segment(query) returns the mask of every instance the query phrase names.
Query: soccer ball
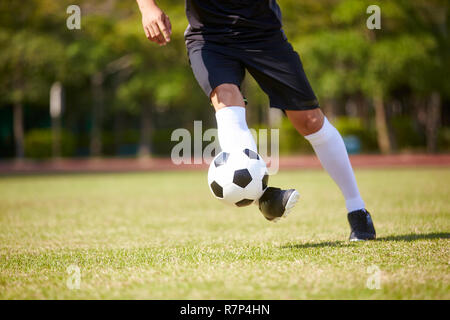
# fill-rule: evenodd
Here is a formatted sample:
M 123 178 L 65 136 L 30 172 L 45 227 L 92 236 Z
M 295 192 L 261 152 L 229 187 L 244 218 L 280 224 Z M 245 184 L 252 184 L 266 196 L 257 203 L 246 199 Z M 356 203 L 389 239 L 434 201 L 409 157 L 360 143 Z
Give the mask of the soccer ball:
M 208 172 L 208 183 L 211 191 L 216 198 L 227 204 L 240 207 L 247 206 L 259 199 L 267 187 L 268 179 L 267 167 L 260 155 L 249 149 L 237 149 L 230 152 L 220 152 L 211 163 Z

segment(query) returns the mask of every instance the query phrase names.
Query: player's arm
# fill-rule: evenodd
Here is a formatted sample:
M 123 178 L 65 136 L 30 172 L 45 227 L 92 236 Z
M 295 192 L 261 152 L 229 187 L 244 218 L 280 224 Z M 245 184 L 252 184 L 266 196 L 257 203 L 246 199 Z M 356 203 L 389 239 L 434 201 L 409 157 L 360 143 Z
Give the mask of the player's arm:
M 136 0 L 142 15 L 142 22 L 144 31 L 146 35 L 149 40 L 156 43 L 160 45 L 160 46 L 165 45 L 170 42 L 171 28 L 171 24 L 169 18 L 157 5 L 155 0 Z

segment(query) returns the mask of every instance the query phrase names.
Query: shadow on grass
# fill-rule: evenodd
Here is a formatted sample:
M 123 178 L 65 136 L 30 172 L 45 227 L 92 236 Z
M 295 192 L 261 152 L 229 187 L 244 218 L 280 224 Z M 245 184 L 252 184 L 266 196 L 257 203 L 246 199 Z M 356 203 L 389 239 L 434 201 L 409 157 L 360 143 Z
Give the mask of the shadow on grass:
M 294 244 L 290 244 L 281 246 L 281 248 L 286 249 L 295 249 L 314 248 L 335 247 L 347 247 L 352 245 L 353 244 L 347 242 L 341 241 L 326 241 L 324 242 L 314 243 Z
M 442 232 L 438 233 L 418 234 L 410 233 L 412 234 L 400 235 L 396 235 L 383 237 L 376 239 L 379 241 L 415 241 L 419 240 L 436 239 L 449 239 L 450 237 L 450 233 Z
M 441 233 L 415 234 L 396 235 L 383 237 L 377 239 L 376 241 L 404 241 L 408 242 L 420 240 L 435 239 L 450 239 L 450 233 L 441 232 Z M 322 242 L 315 243 L 293 244 L 289 244 L 281 246 L 282 249 L 297 249 L 314 248 L 337 247 L 347 247 L 352 246 L 357 244 L 359 242 L 337 241 L 326 241 Z

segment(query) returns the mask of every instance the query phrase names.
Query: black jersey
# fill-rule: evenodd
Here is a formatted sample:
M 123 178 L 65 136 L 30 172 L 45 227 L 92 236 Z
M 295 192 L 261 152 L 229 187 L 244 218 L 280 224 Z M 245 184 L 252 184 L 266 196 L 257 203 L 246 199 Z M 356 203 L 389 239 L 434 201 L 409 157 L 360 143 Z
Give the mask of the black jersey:
M 285 38 L 282 29 L 281 12 L 276 0 L 186 0 L 186 13 L 189 23 L 185 33 L 185 37 L 187 45 L 198 40 L 225 43 L 256 43 L 265 40 L 275 38 Z

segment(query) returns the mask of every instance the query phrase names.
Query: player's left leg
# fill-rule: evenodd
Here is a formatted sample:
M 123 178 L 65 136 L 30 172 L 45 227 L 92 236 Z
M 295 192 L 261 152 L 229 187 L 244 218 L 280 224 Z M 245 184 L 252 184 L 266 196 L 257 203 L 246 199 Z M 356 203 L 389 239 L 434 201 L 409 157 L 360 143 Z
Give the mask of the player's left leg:
M 319 108 L 316 109 L 300 111 L 288 110 L 285 111 L 289 119 L 298 132 L 306 138 L 311 144 L 322 165 L 341 190 L 344 197 L 348 213 L 348 218 L 351 228 L 350 240 L 354 241 L 359 240 L 367 240 L 375 238 L 375 230 L 370 215 L 366 209 L 358 188 L 354 174 L 343 139 L 335 127 L 328 121 Z
M 365 205 L 360 195 L 350 162 L 342 137 L 336 129 L 324 116 L 320 108 L 301 111 L 285 110 L 287 116 L 296 130 L 310 142 L 322 165 L 339 187 L 344 195 L 348 212 L 364 209 Z
M 275 44 L 267 44 L 259 50 L 253 50 L 245 57 L 245 66 L 269 97 L 271 107 L 280 108 L 285 112 L 298 132 L 310 141 L 323 166 L 339 187 L 343 193 L 348 211 L 348 218 L 351 228 L 350 240 L 363 240 L 375 238 L 375 232 L 369 213 L 364 209 L 365 205 L 360 195 L 344 143 L 339 133 L 328 121 L 319 108 L 319 104 L 305 73 L 299 56 L 287 41 L 280 41 Z

